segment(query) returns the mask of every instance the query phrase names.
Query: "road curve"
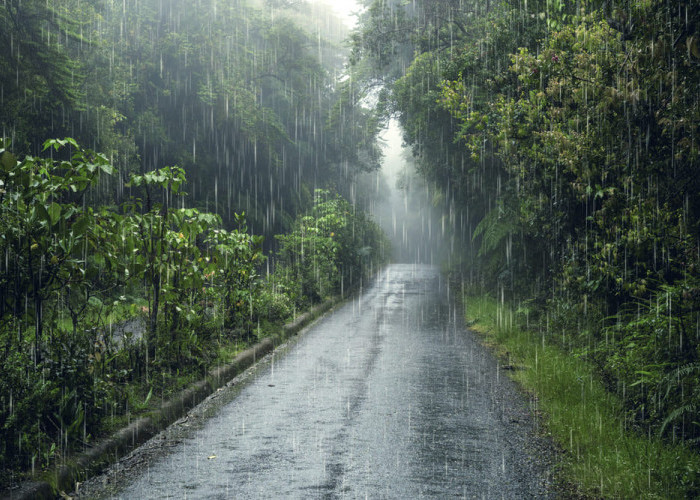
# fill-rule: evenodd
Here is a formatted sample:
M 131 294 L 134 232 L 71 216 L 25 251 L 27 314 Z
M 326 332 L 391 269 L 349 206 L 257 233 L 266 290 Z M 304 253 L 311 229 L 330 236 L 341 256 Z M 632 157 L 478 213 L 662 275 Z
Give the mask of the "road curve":
M 133 466 L 125 468 L 129 485 L 118 479 L 120 490 L 106 489 L 101 494 L 110 498 L 462 498 L 539 498 L 548 496 L 547 460 L 536 455 L 539 448 L 526 401 L 499 370 L 497 363 L 463 326 L 461 317 L 437 268 L 417 265 L 391 265 L 379 275 L 367 291 L 316 323 L 292 345 L 270 357 L 245 383 L 238 384 L 229 400 L 218 405 L 213 415 L 174 437 L 165 435 L 153 439 L 160 452 L 144 458 L 128 458 Z

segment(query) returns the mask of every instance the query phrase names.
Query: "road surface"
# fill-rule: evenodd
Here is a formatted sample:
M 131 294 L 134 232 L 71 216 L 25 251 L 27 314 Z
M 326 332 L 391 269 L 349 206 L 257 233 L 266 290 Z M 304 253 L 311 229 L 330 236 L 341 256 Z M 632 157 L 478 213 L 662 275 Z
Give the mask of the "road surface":
M 98 493 L 88 487 L 83 494 L 128 499 L 141 498 L 539 498 L 548 496 L 548 457 L 542 457 L 528 403 L 501 370 L 494 359 L 463 326 L 461 315 L 436 267 L 413 265 L 392 265 L 380 274 L 365 292 L 320 320 L 294 342 L 268 358 L 247 379 L 232 386 L 205 414 L 196 413 L 175 425 L 178 430 L 153 438 L 150 452 L 140 455 L 138 451 L 104 476 L 90 482 L 109 485 Z

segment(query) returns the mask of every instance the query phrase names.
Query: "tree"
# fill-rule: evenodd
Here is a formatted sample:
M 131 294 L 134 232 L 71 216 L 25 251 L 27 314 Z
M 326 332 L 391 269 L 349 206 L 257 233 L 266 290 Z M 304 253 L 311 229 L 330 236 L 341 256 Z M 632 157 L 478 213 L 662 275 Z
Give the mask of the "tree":
M 34 340 L 34 361 L 37 366 L 41 361 L 41 349 L 44 338 L 44 303 L 50 295 L 69 288 L 74 290 L 86 286 L 87 249 L 95 244 L 94 236 L 89 230 L 93 217 L 92 209 L 83 207 L 81 203 L 87 189 L 96 182 L 100 173 L 112 174 L 112 167 L 104 156 L 82 148 L 72 139 L 46 141 L 43 149 L 58 151 L 63 147 L 71 148 L 70 160 L 56 161 L 50 158 L 42 159 L 28 156 L 19 163 L 8 150 L 1 150 L 2 160 L 2 207 L 5 230 L 2 240 L 2 251 L 13 264 L 3 269 L 3 295 L 0 299 L 3 313 L 21 316 L 23 296 L 29 296 L 33 302 Z

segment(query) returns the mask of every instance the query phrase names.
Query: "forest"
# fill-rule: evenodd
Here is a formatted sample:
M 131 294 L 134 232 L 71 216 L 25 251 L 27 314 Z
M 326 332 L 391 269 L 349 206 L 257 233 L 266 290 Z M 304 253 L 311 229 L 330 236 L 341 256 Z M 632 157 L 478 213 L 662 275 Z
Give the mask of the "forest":
M 445 195 L 450 235 L 462 244 L 452 270 L 464 276 L 467 293 L 486 293 L 501 303 L 512 303 L 521 326 L 545 344 L 556 344 L 570 356 L 592 363 L 600 380 L 624 402 L 623 426 L 628 430 L 697 448 L 700 441 L 700 273 L 700 161 L 700 10 L 696 1 L 684 0 L 519 0 L 515 1 L 419 0 L 411 2 L 390 0 L 370 2 L 353 35 L 353 62 L 361 69 L 366 87 L 382 85 L 379 111 L 398 118 L 420 173 Z M 690 484 L 697 480 L 697 470 L 683 472 L 676 481 Z
M 364 0 L 356 28 L 346 29 L 327 5 L 295 0 L 4 0 L 0 6 L 0 465 L 0 488 L 56 464 L 133 417 L 311 305 L 355 289 L 391 258 L 390 243 L 367 211 L 386 187 L 370 189 L 365 176 L 381 166 L 380 132 L 389 120 L 398 119 L 417 171 L 427 184 L 451 253 L 445 267 L 469 296 L 483 296 L 514 309 L 514 320 L 529 337 L 591 365 L 608 392 L 621 400 L 620 428 L 698 452 L 700 432 L 700 9 L 694 0 Z M 687 466 L 670 480 L 700 495 L 698 471 Z
M 45 471 L 131 420 L 267 334 L 312 305 L 335 295 L 347 295 L 372 275 L 391 254 L 386 237 L 362 208 L 371 194 L 356 187 L 359 176 L 378 169 L 380 155 L 376 137 L 381 124 L 345 71 L 347 30 L 328 6 L 279 1 L 208 0 L 204 1 L 8 0 L 0 4 L 0 352 L 0 490 L 24 478 L 27 472 Z

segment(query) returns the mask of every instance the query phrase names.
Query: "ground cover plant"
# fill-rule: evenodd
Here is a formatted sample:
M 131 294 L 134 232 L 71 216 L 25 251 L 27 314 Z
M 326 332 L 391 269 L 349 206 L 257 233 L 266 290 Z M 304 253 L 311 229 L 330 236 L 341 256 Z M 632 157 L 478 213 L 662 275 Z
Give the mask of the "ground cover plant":
M 657 435 L 651 436 L 634 426 L 634 421 L 625 417 L 626 409 L 622 399 L 607 389 L 594 364 L 579 357 L 574 357 L 545 331 L 525 327 L 525 315 L 518 309 L 482 294 L 464 296 L 465 318 L 471 328 L 480 333 L 488 344 L 495 348 L 509 374 L 532 396 L 533 410 L 561 449 L 560 481 L 563 495 L 580 494 L 591 497 L 620 498 L 687 498 L 696 496 L 700 490 L 700 457 L 685 443 L 670 444 Z

